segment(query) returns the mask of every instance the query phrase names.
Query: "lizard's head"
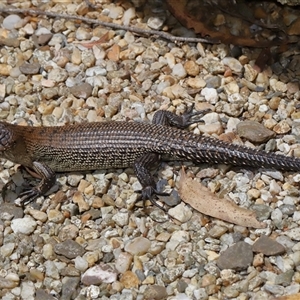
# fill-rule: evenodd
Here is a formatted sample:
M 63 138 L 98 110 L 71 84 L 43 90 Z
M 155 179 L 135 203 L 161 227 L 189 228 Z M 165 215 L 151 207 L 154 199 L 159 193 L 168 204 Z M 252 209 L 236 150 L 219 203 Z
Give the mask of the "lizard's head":
M 0 122 L 0 152 L 4 152 L 5 151 L 11 147 L 13 142 L 13 132 L 9 124 L 2 122 Z

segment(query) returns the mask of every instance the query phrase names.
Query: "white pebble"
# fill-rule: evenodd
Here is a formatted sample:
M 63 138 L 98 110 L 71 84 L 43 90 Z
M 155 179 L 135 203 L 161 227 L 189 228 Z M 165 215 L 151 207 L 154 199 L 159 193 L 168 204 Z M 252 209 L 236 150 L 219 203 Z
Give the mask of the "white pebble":
M 51 31 L 48 29 L 44 27 L 42 27 L 38 28 L 35 32 L 35 35 L 38 36 L 46 34 L 51 34 Z
M 9 30 L 14 29 L 15 26 L 21 19 L 18 15 L 12 14 L 8 16 L 4 19 L 2 24 L 4 28 L 8 29 Z
M 103 69 L 105 68 L 98 66 L 94 66 L 96 67 L 91 67 L 86 70 L 86 76 L 96 76 L 98 75 L 105 76 L 107 73 L 106 69 Z
M 279 185 L 275 180 L 271 180 L 270 185 L 270 192 L 271 194 L 275 194 L 275 195 L 280 193 L 281 189 Z
M 46 244 L 43 246 L 42 253 L 43 257 L 46 259 L 51 259 L 54 254 L 53 247 L 51 244 Z
M 192 212 L 190 208 L 183 203 L 181 203 L 175 207 L 170 209 L 169 212 L 170 215 L 176 219 L 183 223 L 187 222 L 192 216 L 193 213 Z
M 147 239 L 143 237 L 137 237 L 130 241 L 125 245 L 125 251 L 128 252 L 133 255 L 142 255 L 148 252 L 149 247 L 150 249 L 151 243 L 148 239 Z
M 83 272 L 83 271 L 87 270 L 88 266 L 88 264 L 87 260 L 79 256 L 77 256 L 74 260 L 75 264 L 75 268 L 78 270 Z
M 174 65 L 172 72 L 173 75 L 179 77 L 179 78 L 183 78 L 186 77 L 187 73 L 184 67 L 181 63 L 178 63 Z
M 293 221 L 296 222 L 300 221 L 300 211 L 295 211 L 293 215 Z
M 299 181 L 300 183 L 300 174 L 295 174 L 297 175 L 293 176 L 293 181 L 298 183 Z
M 23 281 L 21 284 L 21 299 L 27 299 L 29 300 L 34 299 L 35 290 L 35 286 L 34 286 L 33 282 L 29 281 Z
M 109 9 L 109 14 L 108 16 L 113 19 L 117 19 L 118 18 L 122 15 L 123 11 L 123 8 L 120 6 L 115 6 L 111 5 Z
M 297 228 L 293 228 L 289 230 L 285 231 L 285 235 L 286 235 L 292 239 L 293 240 L 300 241 L 300 227 L 295 227 Z
M 122 227 L 128 224 L 129 216 L 127 212 L 119 212 L 115 214 L 112 218 L 113 221 L 115 221 L 117 225 Z
M 235 131 L 236 129 L 237 124 L 240 122 L 240 119 L 236 118 L 229 118 L 227 124 L 226 133 Z
M 205 100 L 212 104 L 216 104 L 218 101 L 219 97 L 216 89 L 212 88 L 208 88 L 206 86 L 203 90 L 202 88 L 201 95 L 205 97 Z
M 15 247 L 15 243 L 6 243 L 8 244 L 4 244 L 0 249 L 0 253 L 3 257 L 7 257 L 11 255 Z
M 131 19 L 133 19 L 134 18 L 136 13 L 135 12 L 135 8 L 133 7 L 128 8 L 124 13 L 123 16 L 123 24 L 127 26 L 130 24 Z
M 243 68 L 242 64 L 236 59 L 232 57 L 225 57 L 222 61 L 224 65 L 227 65 L 232 71 L 237 73 L 242 72 Z
M 213 113 L 208 113 L 201 118 L 205 121 L 205 124 L 211 124 L 216 123 L 220 121 L 220 117 L 218 113 L 212 112 Z
M 27 24 L 23 27 L 23 31 L 24 30 L 26 34 L 31 35 L 34 33 L 34 30 L 31 24 L 29 23 Z
M 105 283 L 110 283 L 115 282 L 117 277 L 117 273 L 115 272 L 110 268 L 103 264 L 99 265 L 97 265 L 87 270 L 82 276 L 81 281 L 86 285 L 96 284 Z
M 272 212 L 271 217 L 271 219 L 277 224 L 281 223 L 282 221 L 283 214 L 281 210 L 278 208 L 277 208 Z
M 37 225 L 36 221 L 31 217 L 27 216 L 23 218 L 21 218 L 13 219 L 11 223 L 11 227 L 15 234 L 16 233 L 31 234 L 35 229 Z
M 132 262 L 133 258 L 131 254 L 125 252 L 121 252 L 116 260 L 116 261 L 115 265 L 118 272 L 122 274 L 129 270 L 130 266 Z
M 173 68 L 175 65 L 175 58 L 173 54 L 171 53 L 166 53 L 165 56 L 167 63 L 170 68 Z
M 267 112 L 269 109 L 270 108 L 266 105 L 264 104 L 259 106 L 259 111 L 262 112 Z

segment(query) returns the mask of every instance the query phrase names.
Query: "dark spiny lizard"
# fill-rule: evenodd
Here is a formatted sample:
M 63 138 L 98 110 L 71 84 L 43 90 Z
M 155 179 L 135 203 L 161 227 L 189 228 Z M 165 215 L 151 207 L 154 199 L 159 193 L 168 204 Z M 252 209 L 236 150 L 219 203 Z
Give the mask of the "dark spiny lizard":
M 35 127 L 14 125 L 2 122 L 0 126 L 0 157 L 4 158 L 32 169 L 42 178 L 40 183 L 20 195 L 21 203 L 28 203 L 37 197 L 46 193 L 54 184 L 56 180 L 55 172 L 90 170 L 112 168 L 120 168 L 132 166 L 143 188 L 142 193 L 143 198 L 149 198 L 153 204 L 157 205 L 154 195 L 160 194 L 156 189 L 156 184 L 150 172 L 151 167 L 159 161 L 164 154 L 180 159 L 200 163 L 221 163 L 240 166 L 272 168 L 289 171 L 300 171 L 300 158 L 285 156 L 227 143 L 217 139 L 194 134 L 182 129 L 199 120 L 193 121 L 193 117 L 203 112 L 192 113 L 192 108 L 185 112 L 181 117 L 167 111 L 159 111 L 154 115 L 152 124 L 146 123 L 115 121 L 95 123 L 87 123 L 54 127 Z

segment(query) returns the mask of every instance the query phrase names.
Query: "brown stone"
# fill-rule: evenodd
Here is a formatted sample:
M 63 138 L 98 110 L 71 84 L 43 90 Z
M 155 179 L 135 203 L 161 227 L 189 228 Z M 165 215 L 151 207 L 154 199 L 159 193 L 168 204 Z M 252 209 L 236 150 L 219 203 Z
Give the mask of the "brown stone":
M 253 244 L 252 249 L 255 252 L 263 253 L 263 254 L 268 256 L 279 255 L 285 253 L 286 251 L 285 247 L 279 243 L 273 240 L 267 236 L 265 235 L 263 235 Z

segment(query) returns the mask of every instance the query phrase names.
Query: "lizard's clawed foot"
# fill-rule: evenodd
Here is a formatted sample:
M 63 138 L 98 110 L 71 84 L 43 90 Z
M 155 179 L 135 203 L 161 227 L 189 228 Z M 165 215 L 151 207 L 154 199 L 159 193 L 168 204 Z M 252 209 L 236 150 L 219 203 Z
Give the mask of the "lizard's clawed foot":
M 181 115 L 182 119 L 182 123 L 184 127 L 186 127 L 194 123 L 205 122 L 202 120 L 201 119 L 206 113 L 211 112 L 211 109 L 206 109 L 199 111 L 193 112 L 193 111 L 195 104 L 193 104 Z M 194 118 L 195 116 L 199 117 L 195 119 Z
M 27 205 L 33 201 L 40 196 L 41 196 L 41 193 L 38 188 L 34 187 L 30 187 L 25 190 L 25 191 L 21 193 L 17 199 L 16 198 L 15 203 L 17 206 L 21 206 L 23 207 Z
M 143 205 L 145 208 L 145 204 L 146 200 L 148 200 L 155 206 L 162 210 L 166 213 L 168 214 L 166 209 L 161 205 L 157 203 L 158 197 L 156 196 L 170 196 L 170 193 L 162 192 L 157 191 L 154 187 L 150 186 L 148 186 L 139 191 L 136 192 L 141 193 L 141 195 L 139 199 L 143 201 Z

